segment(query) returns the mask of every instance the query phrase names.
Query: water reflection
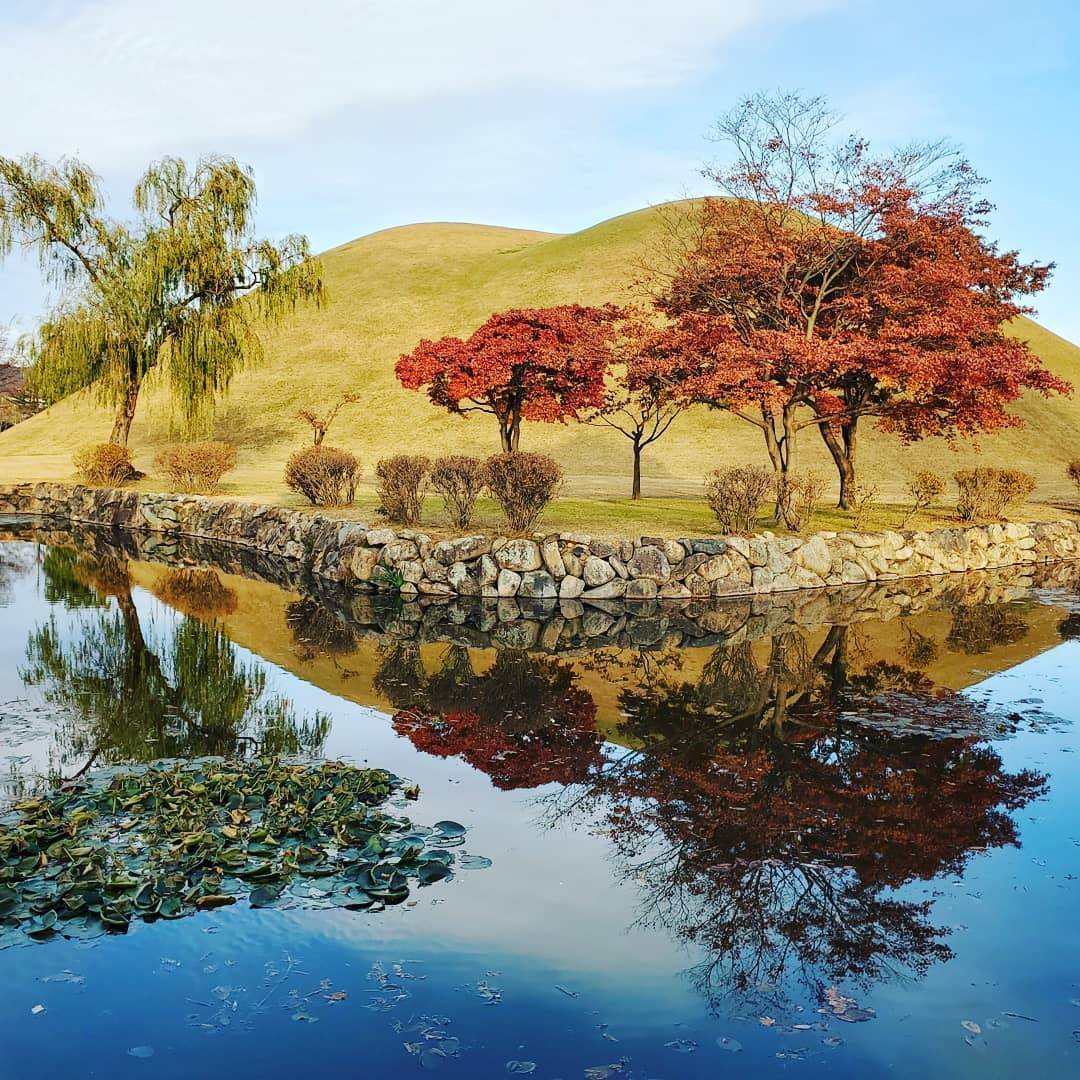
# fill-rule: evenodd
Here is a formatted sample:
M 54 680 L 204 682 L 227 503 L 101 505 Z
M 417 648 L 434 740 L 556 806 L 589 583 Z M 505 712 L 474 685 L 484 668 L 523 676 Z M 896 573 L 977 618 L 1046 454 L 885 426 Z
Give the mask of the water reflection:
M 162 577 L 160 592 L 180 610 L 190 611 L 163 629 L 147 630 L 133 595 L 128 563 L 122 559 L 89 557 L 65 549 L 48 549 L 42 558 L 43 591 L 49 601 L 81 614 L 61 629 L 55 613 L 31 633 L 20 675 L 28 686 L 37 688 L 62 719 L 55 733 L 51 769 L 56 778 L 68 779 L 98 765 L 176 757 L 224 755 L 319 753 L 330 726 L 326 716 L 297 717 L 287 699 L 267 692 L 265 668 L 256 661 L 244 660 L 219 624 L 204 619 L 236 604 L 213 571 L 179 572 Z
M 693 972 L 697 986 L 711 998 L 731 993 L 780 998 L 793 977 L 820 999 L 827 986 L 845 980 L 869 982 L 900 974 L 916 976 L 950 955 L 946 931 L 931 920 L 931 901 L 903 899 L 895 890 L 945 873 L 960 874 L 973 853 L 1018 842 L 1012 813 L 1046 791 L 1046 777 L 1030 771 L 1007 773 L 996 750 L 975 738 L 939 738 L 845 718 L 854 701 L 901 689 L 906 703 L 933 701 L 932 714 L 953 728 L 978 728 L 987 721 L 979 707 L 960 694 L 937 692 L 922 673 L 877 661 L 850 675 L 851 628 L 834 626 L 814 653 L 794 634 L 774 638 L 764 665 L 746 645 L 716 650 L 698 681 L 683 683 L 656 666 L 639 687 L 623 689 L 619 699 L 627 718 L 622 734 L 635 748 L 613 753 L 580 789 L 553 798 L 552 815 L 600 814 L 622 861 L 621 872 L 646 890 L 642 917 L 705 949 L 708 958 Z
M 1006 666 L 1077 632 L 1077 615 L 1030 600 L 1028 579 L 983 578 L 913 586 L 910 597 L 892 588 L 696 610 L 546 611 L 532 621 L 473 606 L 375 605 L 370 599 L 278 590 L 249 595 L 245 581 L 204 566 L 147 566 L 115 552 L 41 548 L 42 592 L 59 609 L 30 634 L 21 676 L 58 709 L 53 771 L 64 778 L 101 764 L 209 754 L 321 753 L 330 728 L 326 716 L 301 716 L 267 685 L 267 664 L 246 657 L 233 641 L 273 628 L 256 653 L 286 642 L 283 664 L 353 700 L 391 706 L 393 729 L 425 756 L 462 759 L 499 791 L 535 791 L 541 827 L 585 826 L 606 836 L 616 875 L 639 894 L 638 922 L 679 939 L 699 958 L 690 974 L 712 1007 L 732 998 L 775 1010 L 800 997 L 828 1003 L 830 988 L 921 976 L 952 956 L 948 929 L 934 912 L 933 882 L 962 874 L 975 854 L 1019 844 L 1015 813 L 1048 790 L 1043 773 L 1006 768 L 993 740 L 1024 723 L 958 691 L 994 665 Z M 137 581 L 177 615 L 148 625 L 134 588 Z M 1048 582 L 1076 584 L 1077 571 L 1046 571 Z
M 571 784 L 583 781 L 602 760 L 601 739 L 596 730 L 596 706 L 589 693 L 578 685 L 575 669 L 557 659 L 513 650 L 501 650 L 483 674 L 475 672 L 468 648 L 449 645 L 438 668 L 428 676 L 414 643 L 395 643 L 387 646 L 375 683 L 399 709 L 392 720 L 395 730 L 408 737 L 419 750 L 442 757 L 458 756 L 488 775 L 500 789 L 532 788 L 550 783 Z

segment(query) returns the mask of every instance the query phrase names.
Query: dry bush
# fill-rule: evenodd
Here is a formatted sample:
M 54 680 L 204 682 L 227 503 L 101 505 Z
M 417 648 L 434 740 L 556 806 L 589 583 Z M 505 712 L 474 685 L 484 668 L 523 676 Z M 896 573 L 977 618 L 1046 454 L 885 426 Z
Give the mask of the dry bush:
M 982 467 L 974 469 L 957 471 L 954 476 L 958 489 L 957 518 L 962 521 L 973 521 L 980 518 L 1001 519 L 1010 505 L 1023 501 L 1035 490 L 1036 482 L 1033 476 L 1020 470 Z
M 155 466 L 167 475 L 171 483 L 181 491 L 191 493 L 211 493 L 216 490 L 224 474 L 236 466 L 237 450 L 230 444 L 218 440 L 170 445 L 162 449 L 155 457 Z
M 995 498 L 991 505 L 991 509 L 995 516 L 1002 517 L 1010 505 L 1024 503 L 1036 488 L 1037 482 L 1033 475 L 1017 469 L 998 470 L 997 484 L 994 489 Z
M 791 473 L 781 480 L 777 488 L 777 507 L 785 525 L 791 531 L 800 532 L 806 527 L 823 498 L 826 488 L 826 482 L 820 477 L 814 474 Z
M 775 487 L 774 475 L 771 470 L 758 466 L 740 466 L 716 470 L 708 474 L 705 482 L 706 500 L 715 515 L 721 531 L 728 533 L 751 533 L 755 530 L 759 512 L 763 503 Z
M 1080 489 L 1080 459 L 1074 459 L 1066 466 L 1066 472 L 1069 479 Z
M 850 508 L 853 513 L 853 524 L 855 532 L 862 531 L 866 523 L 867 517 L 873 508 L 880 493 L 877 486 L 857 482 L 852 484 L 848 493 Z
M 423 499 L 431 469 L 431 459 L 421 455 L 397 455 L 379 461 L 376 467 L 377 489 L 380 504 L 378 512 L 395 524 L 412 525 L 421 522 Z
M 483 464 L 479 459 L 464 455 L 446 455 L 435 459 L 430 474 L 431 485 L 441 496 L 452 524 L 459 528 L 466 528 L 470 525 L 477 499 L 483 488 Z
M 159 578 L 153 589 L 154 594 L 167 605 L 182 613 L 204 621 L 232 614 L 237 609 L 238 601 L 236 593 L 222 582 L 216 571 L 208 569 L 170 569 Z
M 924 470 L 917 473 L 908 483 L 907 490 L 912 499 L 912 506 L 905 514 L 900 526 L 904 528 L 916 514 L 927 510 L 937 498 L 943 494 L 946 486 L 945 481 L 939 474 L 928 470 Z
M 23 411 L 13 402 L 4 398 L 0 398 L 0 431 L 8 429 L 21 421 L 24 417 Z
M 517 534 L 530 531 L 560 488 L 563 476 L 562 470 L 558 463 L 546 455 L 523 452 L 495 454 L 484 462 L 483 477 L 485 485 L 502 509 L 509 529 Z
M 287 461 L 284 481 L 291 490 L 301 493 L 316 506 L 350 505 L 354 501 L 359 469 L 358 461 L 354 455 L 344 449 L 319 445 L 312 445 L 296 452 Z
M 132 465 L 129 448 L 109 442 L 81 446 L 73 456 L 73 464 L 84 482 L 93 486 L 111 486 L 120 485 L 136 478 L 138 474 Z

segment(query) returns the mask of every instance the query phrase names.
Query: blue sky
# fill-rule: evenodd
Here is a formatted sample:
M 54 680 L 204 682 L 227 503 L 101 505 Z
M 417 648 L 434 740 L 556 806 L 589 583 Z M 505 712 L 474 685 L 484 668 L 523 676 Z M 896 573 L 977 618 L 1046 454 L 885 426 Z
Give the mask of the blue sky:
M 879 3 L 875 0 L 451 0 L 310 0 L 306 2 L 189 0 L 180 8 L 137 0 L 4 0 L 0 7 L 0 154 L 77 155 L 98 170 L 120 214 L 141 166 L 162 154 L 228 153 L 253 166 L 260 190 L 260 227 L 266 233 L 306 232 L 319 250 L 382 227 L 416 221 L 463 220 L 567 231 L 652 203 L 707 190 L 696 171 L 716 150 L 705 137 L 714 118 L 749 91 L 783 89 L 826 94 L 846 123 L 882 149 L 915 138 L 952 137 L 991 183 L 994 237 L 1028 257 L 1058 263 L 1052 286 L 1037 302 L 1044 325 L 1080 342 L 1080 221 L 1074 207 L 1080 164 L 1080 5 L 1073 0 Z M 33 261 L 14 255 L 0 271 L 0 321 L 32 326 L 48 299 Z

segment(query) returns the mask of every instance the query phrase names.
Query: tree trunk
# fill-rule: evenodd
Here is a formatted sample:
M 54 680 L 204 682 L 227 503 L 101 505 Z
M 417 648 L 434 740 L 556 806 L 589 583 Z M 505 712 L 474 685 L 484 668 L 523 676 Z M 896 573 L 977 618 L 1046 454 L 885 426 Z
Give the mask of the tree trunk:
M 633 442 L 633 468 L 632 489 L 631 500 L 640 500 L 641 496 L 641 461 L 642 447 L 639 440 L 635 439 Z
M 829 425 L 820 423 L 819 430 L 837 468 L 840 483 L 839 508 L 846 510 L 850 509 L 851 498 L 856 481 L 855 459 L 857 430 L 857 417 L 840 425 L 839 432 Z
M 520 416 L 515 409 L 506 415 L 499 417 L 500 429 L 500 437 L 502 452 L 506 453 L 517 452 L 519 448 L 520 434 Z
M 129 436 L 137 405 L 140 387 L 140 382 L 130 376 L 124 397 L 118 408 L 109 442 L 123 446 L 127 446 Z
M 794 420 L 794 411 L 784 407 L 778 432 L 777 416 L 772 411 L 762 407 L 763 429 L 767 448 L 773 468 L 776 491 L 776 506 L 774 514 L 774 523 L 780 523 L 784 520 L 783 505 L 789 476 L 794 467 L 797 431 Z

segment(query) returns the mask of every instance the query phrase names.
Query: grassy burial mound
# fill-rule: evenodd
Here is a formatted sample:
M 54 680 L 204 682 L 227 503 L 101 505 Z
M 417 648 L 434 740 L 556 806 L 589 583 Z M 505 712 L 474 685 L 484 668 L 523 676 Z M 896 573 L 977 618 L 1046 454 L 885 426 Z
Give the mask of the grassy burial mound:
M 491 312 L 509 307 L 640 300 L 639 266 L 664 229 L 659 208 L 630 213 L 574 234 L 558 235 L 480 225 L 446 223 L 409 225 L 368 235 L 324 254 L 331 304 L 324 310 L 302 310 L 265 336 L 266 361 L 239 374 L 219 410 L 213 436 L 236 444 L 240 461 L 221 491 L 298 504 L 281 480 L 289 453 L 310 441 L 310 429 L 295 416 L 300 408 L 322 409 L 344 391 L 359 394 L 359 402 L 341 410 L 326 441 L 357 453 L 369 484 L 377 459 L 401 452 L 489 454 L 498 451 L 498 432 L 490 417 L 456 418 L 430 406 L 425 396 L 401 389 L 392 371 L 396 358 L 421 338 L 472 332 Z M 767 461 L 760 432 L 741 420 L 700 407 L 683 415 L 644 459 L 645 495 L 659 497 L 700 496 L 703 474 L 724 464 Z M 981 464 L 1004 464 L 1032 472 L 1040 482 L 1037 497 L 1064 495 L 1070 488 L 1064 464 L 1080 454 L 1080 397 L 1027 398 L 1014 407 L 1027 426 L 981 439 Z M 71 453 L 79 445 L 108 438 L 113 416 L 83 392 L 0 435 L 0 482 L 22 479 L 64 479 L 72 476 Z M 629 440 L 602 427 L 525 424 L 521 448 L 552 454 L 565 467 L 567 496 L 609 498 L 629 493 Z M 869 422 L 859 444 L 863 476 L 889 498 L 898 498 L 909 476 L 926 467 L 947 475 L 972 463 L 971 444 L 961 444 L 959 454 L 937 438 L 906 447 L 873 431 Z M 177 437 L 174 418 L 162 389 L 150 386 L 141 399 L 130 438 L 137 466 L 152 474 L 143 486 L 167 487 L 167 479 L 153 475 L 154 452 Z M 1029 320 L 1019 320 L 1013 331 L 1028 340 L 1051 371 L 1074 382 L 1080 379 L 1080 349 Z M 834 468 L 819 439 L 808 431 L 801 444 L 804 466 L 834 481 Z

